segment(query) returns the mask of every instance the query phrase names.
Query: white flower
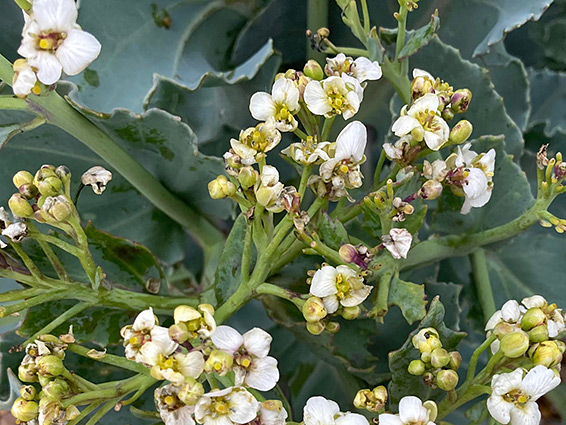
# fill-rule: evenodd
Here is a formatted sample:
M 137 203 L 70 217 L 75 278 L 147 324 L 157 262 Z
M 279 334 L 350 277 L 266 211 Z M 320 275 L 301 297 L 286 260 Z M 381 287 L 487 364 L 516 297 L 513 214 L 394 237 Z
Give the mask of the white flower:
M 354 60 L 350 57 L 346 57 L 342 52 L 333 58 L 327 58 L 327 64 L 325 67 L 325 71 L 328 76 L 341 76 L 343 73 L 356 78 L 361 84 L 367 80 L 377 80 L 381 78 L 382 74 L 381 68 L 378 62 L 373 62 L 365 57 L 360 57 Z
M 264 206 L 268 211 L 277 212 L 281 212 L 283 209 L 283 205 L 279 201 L 284 188 L 283 183 L 279 182 L 279 172 L 275 167 L 267 165 L 263 167 L 263 169 L 260 178 L 254 187 L 256 198 L 259 204 Z
M 37 77 L 35 72 L 29 64 L 27 60 L 19 59 L 14 62 L 13 66 L 14 72 L 12 88 L 15 95 L 19 97 L 24 97 L 33 92 L 38 95 L 41 91 L 37 84 Z
M 235 386 L 223 389 L 224 390 L 214 390 L 202 396 L 198 401 L 195 407 L 195 419 L 199 424 L 208 425 L 223 425 L 246 424 L 256 418 L 259 407 L 259 403 L 245 388 Z
M 337 403 L 319 396 L 315 396 L 308 399 L 303 411 L 303 419 L 304 425 L 368 425 L 367 419 L 362 415 L 355 413 L 342 413 Z
M 384 413 L 379 415 L 379 425 L 434 425 L 435 415 L 433 409 L 428 409 L 425 405 L 428 403 L 432 404 L 434 402 L 428 401 L 424 406 L 422 402 L 419 398 L 412 396 L 406 396 L 401 399 L 399 403 L 399 412 L 397 415 Z
M 234 139 L 230 141 L 233 151 L 241 158 L 241 162 L 245 165 L 251 165 L 257 163 L 257 154 L 262 154 L 271 150 L 278 145 L 281 140 L 281 134 L 276 127 L 273 117 L 269 117 L 265 123 L 261 123 L 256 126 L 241 131 L 238 140 Z
M 194 406 L 185 405 L 178 397 L 180 387 L 171 384 L 155 389 L 154 395 L 156 407 L 165 425 L 194 425 L 195 423 L 192 417 L 194 410 Z
M 538 425 L 541 419 L 541 415 L 536 402 L 540 397 L 552 390 L 560 384 L 560 379 L 554 371 L 540 365 L 535 367 L 525 374 L 526 370 L 519 368 L 510 373 L 494 375 L 491 383 L 492 393 L 487 402 L 487 407 L 492 417 L 502 424 L 523 425 Z
M 437 181 L 442 182 L 446 177 L 449 171 L 446 162 L 440 159 L 437 159 L 431 163 L 426 160 L 423 163 L 423 176 L 428 179 Z
M 276 400 L 268 400 L 261 403 L 259 417 L 261 425 L 285 425 L 288 415 L 287 411 L 283 407 L 282 401 Z
M 210 336 L 213 343 L 217 348 L 230 354 L 234 359 L 234 364 L 233 369 L 235 373 L 235 381 L 236 385 L 240 385 L 244 384 L 252 388 L 262 391 L 267 391 L 274 388 L 279 379 L 279 372 L 277 368 L 277 360 L 268 355 L 272 338 L 268 333 L 263 330 L 258 328 L 254 328 L 242 335 L 236 330 L 228 326 L 218 326 L 215 332 Z
M 520 306 L 518 302 L 514 300 L 509 300 L 502 306 L 501 310 L 496 311 L 487 322 L 485 327 L 486 335 L 488 338 L 499 323 L 505 322 L 513 330 L 520 331 L 521 329 L 520 323 L 523 315 L 526 310 L 524 307 Z M 495 340 L 491 345 L 491 350 L 494 355 L 499 350 L 500 344 L 499 340 Z
M 293 116 L 299 109 L 299 91 L 292 80 L 285 78 L 281 78 L 276 80 L 273 86 L 271 95 L 265 92 L 257 92 L 251 97 L 249 108 L 252 115 L 256 120 L 263 121 L 270 119 L 274 119 L 276 128 L 281 131 L 293 131 L 297 128 L 298 122 Z
M 286 155 L 293 159 L 296 162 L 305 165 L 317 164 L 330 159 L 329 151 L 331 150 L 332 144 L 329 142 L 321 142 L 319 143 L 313 142 L 310 137 L 308 141 L 301 140 L 301 142 L 292 143 L 286 148 L 281 151 L 281 153 Z
M 312 81 L 308 83 L 305 89 L 304 98 L 309 110 L 316 115 L 323 115 L 327 118 L 337 115 L 342 115 L 345 120 L 351 118 L 354 114 L 358 112 L 360 104 L 363 99 L 363 89 L 358 80 L 347 75 L 340 76 L 332 76 L 322 81 Z
M 23 38 L 18 53 L 27 59 L 30 65 L 37 69 L 37 79 L 48 86 L 60 80 L 62 70 L 69 75 L 76 75 L 85 69 L 100 53 L 101 46 L 94 36 L 80 29 L 76 22 L 77 18 L 77 9 L 74 0 L 33 0 L 30 16 L 24 15 L 26 21 L 22 34 Z
M 196 379 L 200 376 L 204 368 L 204 361 L 203 354 L 199 351 L 192 351 L 186 354 L 180 352 L 170 353 L 164 352 L 160 346 L 153 342 L 147 342 L 140 350 L 144 360 L 144 364 L 151 366 L 151 375 L 157 379 L 165 379 L 176 385 L 182 385 L 185 381 L 186 376 Z
M 27 225 L 23 222 L 17 222 L 9 225 L 3 230 L 1 234 L 9 238 L 15 242 L 20 242 L 26 237 L 28 232 Z
M 192 338 L 196 338 L 200 336 L 202 338 L 209 338 L 216 328 L 216 323 L 213 315 L 214 313 L 214 308 L 209 304 L 200 304 L 197 310 L 192 307 L 183 305 L 176 307 L 174 311 L 174 316 L 175 324 L 183 323 L 186 327 L 188 332 L 190 332 Z
M 406 135 L 397 140 L 394 144 L 388 143 L 383 143 L 383 149 L 387 157 L 391 160 L 400 160 L 404 159 L 405 154 L 408 152 L 412 138 L 410 135 Z
M 107 184 L 112 180 L 112 173 L 104 168 L 100 166 L 95 166 L 86 171 L 81 177 L 81 183 L 86 186 L 91 186 L 94 193 L 99 195 L 103 193 L 106 188 Z
M 394 228 L 390 230 L 389 235 L 383 235 L 382 238 L 383 244 L 395 259 L 406 258 L 411 246 L 412 240 L 412 236 L 410 232 L 403 228 Z
M 392 130 L 396 136 L 400 137 L 411 134 L 414 139 L 419 142 L 423 140 L 429 148 L 435 151 L 440 149 L 448 140 L 450 130 L 448 125 L 441 117 L 438 111 L 439 103 L 439 98 L 434 94 L 429 93 L 416 100 L 407 111 L 405 106 L 400 117 L 393 123 Z
M 310 294 L 321 298 L 326 309 L 331 314 L 337 311 L 340 305 L 344 307 L 353 307 L 362 303 L 368 296 L 372 289 L 372 287 L 363 283 L 363 278 L 348 266 L 341 265 L 335 268 L 331 266 L 325 266 L 318 270 L 313 277 L 310 289 Z

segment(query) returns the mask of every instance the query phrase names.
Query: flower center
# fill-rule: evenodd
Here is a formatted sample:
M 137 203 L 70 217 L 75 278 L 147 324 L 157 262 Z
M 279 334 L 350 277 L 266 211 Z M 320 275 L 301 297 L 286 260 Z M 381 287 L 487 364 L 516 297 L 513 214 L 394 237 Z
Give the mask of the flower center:
M 293 121 L 293 116 L 285 104 L 277 104 L 276 107 L 276 111 L 274 117 L 277 121 L 281 121 L 285 122 L 290 123 Z
M 336 88 L 334 88 L 329 92 L 327 94 L 327 100 L 332 109 L 334 113 L 340 115 L 344 109 L 348 106 L 348 102 L 344 95 Z
M 336 295 L 339 299 L 342 299 L 346 297 L 351 288 L 351 287 L 347 279 L 344 278 L 342 274 L 338 274 L 337 278 L 336 279 L 336 287 L 338 291 Z
M 530 396 L 526 394 L 521 390 L 520 389 L 516 389 L 504 395 L 503 394 L 503 399 L 507 402 L 515 404 L 518 407 L 523 407 L 530 400 Z
M 230 407 L 228 401 L 228 399 L 224 397 L 217 397 L 219 398 L 214 398 L 211 403 L 210 411 L 211 411 L 213 417 L 216 417 L 222 415 L 227 415 L 230 411 Z
M 170 369 L 177 370 L 178 362 L 174 357 L 168 357 L 162 354 L 159 355 L 158 366 L 162 369 Z
M 66 37 L 66 33 L 42 33 L 37 36 L 37 46 L 40 50 L 49 51 L 55 51 L 59 47 Z
M 422 126 L 425 131 L 431 132 L 435 132 L 441 129 L 441 127 L 438 123 L 436 119 L 436 115 L 434 111 L 431 111 L 427 109 L 416 114 L 416 118 Z

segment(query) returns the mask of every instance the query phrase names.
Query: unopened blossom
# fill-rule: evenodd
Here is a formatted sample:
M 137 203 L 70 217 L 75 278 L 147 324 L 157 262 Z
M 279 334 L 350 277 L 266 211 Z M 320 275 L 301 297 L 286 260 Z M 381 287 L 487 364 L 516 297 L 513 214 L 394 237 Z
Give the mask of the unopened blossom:
M 509 373 L 494 375 L 491 382 L 492 393 L 487 402 L 488 411 L 495 420 L 502 424 L 523 425 L 538 425 L 541 419 L 541 415 L 536 401 L 541 397 L 558 386 L 561 381 L 559 376 L 551 369 L 540 365 L 535 367 L 528 372 L 522 368 L 518 368 Z
M 68 75 L 75 75 L 81 72 L 93 61 L 97 58 L 101 50 L 101 46 L 94 36 L 82 30 L 77 23 L 77 8 L 74 0 L 34 0 L 29 15 L 24 15 L 25 23 L 22 33 L 22 41 L 17 53 L 28 60 L 29 65 L 36 69 L 38 80 L 47 85 L 53 84 L 59 80 L 63 71 Z
M 440 104 L 438 96 L 429 93 L 416 100 L 408 110 L 404 107 L 401 112 L 401 116 L 393 123 L 392 130 L 396 136 L 401 137 L 410 134 L 415 141 L 419 142 L 424 140 L 427 146 L 432 150 L 437 151 L 448 141 L 450 129 L 447 123 L 440 115 L 438 108 Z
M 310 290 L 310 294 L 315 296 L 321 298 L 325 308 L 331 314 L 337 311 L 340 306 L 347 307 L 354 307 L 360 305 L 368 296 L 373 287 L 364 284 L 363 278 L 349 266 L 341 265 L 335 268 L 331 266 L 324 266 L 315 273 L 312 279 Z
M 436 410 L 433 402 L 429 401 L 423 404 L 423 403 L 419 398 L 412 396 L 406 396 L 401 399 L 399 403 L 399 414 L 394 414 L 384 413 L 379 415 L 379 425 L 435 425 L 434 421 L 436 418 Z
M 309 110 L 316 115 L 323 115 L 328 118 L 341 114 L 346 121 L 358 112 L 360 104 L 363 99 L 363 89 L 358 80 L 347 75 L 339 76 L 332 76 L 322 81 L 313 81 L 309 82 L 305 89 L 304 98 Z
M 257 92 L 251 97 L 249 109 L 253 117 L 260 121 L 274 120 L 275 127 L 279 130 L 284 132 L 293 131 L 297 128 L 298 123 L 293 114 L 297 113 L 299 109 L 299 91 L 294 82 L 287 78 L 279 78 L 274 83 L 271 94 L 264 92 Z
M 121 330 L 121 335 L 124 339 L 125 353 L 126 358 L 133 360 L 139 363 L 144 363 L 143 353 L 140 352 L 141 348 L 146 344 L 150 342 L 157 344 L 161 352 L 166 353 L 171 353 L 176 350 L 178 345 L 170 338 L 168 329 L 163 327 L 159 326 L 156 318 L 151 307 L 141 312 L 136 318 L 133 325 L 124 326 Z
M 243 387 L 236 386 L 227 388 L 220 390 L 214 390 L 202 396 L 198 401 L 195 407 L 195 418 L 198 423 L 204 425 L 241 425 L 249 423 L 256 418 L 259 407 L 259 402 Z
M 179 385 L 183 384 L 187 377 L 197 379 L 203 371 L 204 367 L 204 361 L 203 354 L 199 351 L 192 351 L 186 354 L 179 352 L 170 353 L 164 352 L 162 347 L 158 344 L 151 342 L 147 342 L 140 351 L 143 357 L 143 363 L 147 365 L 151 366 L 151 374 L 154 378 L 167 380 L 174 384 Z
M 28 232 L 27 225 L 23 222 L 16 222 L 11 224 L 10 224 L 3 230 L 1 234 L 9 238 L 14 242 L 20 242 L 27 236 Z
M 503 305 L 501 309 L 495 312 L 488 321 L 485 326 L 486 336 L 489 337 L 497 326 L 500 328 L 504 326 L 507 332 L 520 331 L 521 328 L 520 323 L 522 317 L 526 309 L 520 305 L 516 300 L 509 300 Z M 491 345 L 491 350 L 493 354 L 499 351 L 500 344 L 500 340 L 495 340 Z
M 541 310 L 547 316 L 546 324 L 548 331 L 548 335 L 551 339 L 557 336 L 566 329 L 566 326 L 562 309 L 556 308 L 556 304 L 549 305 L 546 299 L 538 294 L 524 299 L 520 303 L 527 309 L 536 308 Z
M 94 192 L 99 195 L 103 193 L 106 188 L 107 184 L 112 180 L 112 173 L 104 168 L 100 166 L 95 166 L 86 171 L 81 177 L 81 183 L 86 186 L 91 186 Z
M 410 232 L 403 228 L 394 228 L 390 230 L 389 235 L 383 235 L 382 238 L 383 244 L 395 259 L 406 258 L 411 246 L 412 240 L 412 236 Z
M 18 97 L 25 97 L 31 93 L 40 94 L 41 90 L 39 86 L 36 74 L 32 67 L 31 67 L 26 59 L 18 59 L 13 63 L 14 74 L 12 84 L 13 93 Z
M 279 373 L 276 359 L 268 355 L 272 338 L 267 332 L 259 328 L 254 328 L 242 335 L 238 331 L 231 327 L 222 325 L 217 327 L 216 331 L 212 334 L 211 339 L 215 347 L 229 354 L 233 357 L 234 361 L 232 368 L 235 374 L 235 381 L 236 385 L 245 385 L 261 391 L 266 391 L 271 390 L 275 386 L 279 379 Z
M 388 159 L 393 160 L 404 160 L 406 155 L 411 147 L 412 138 L 410 134 L 402 137 L 397 140 L 394 144 L 390 143 L 383 143 L 383 149 Z
M 238 140 L 232 138 L 230 142 L 233 150 L 240 158 L 242 164 L 247 165 L 252 165 L 256 163 L 258 154 L 264 154 L 277 146 L 281 140 L 281 133 L 277 128 L 273 117 L 269 117 L 266 122 L 260 123 L 256 126 L 241 131 Z
M 327 63 L 325 67 L 325 72 L 327 76 L 340 76 L 344 74 L 354 77 L 361 83 L 362 83 L 368 80 L 377 80 L 381 78 L 382 74 L 381 68 L 378 62 L 372 61 L 365 57 L 359 57 L 355 60 L 340 52 L 336 57 L 326 59 Z
M 200 304 L 196 309 L 192 307 L 183 305 L 176 307 L 174 311 L 174 317 L 175 325 L 184 331 L 190 339 L 194 339 L 198 337 L 203 338 L 209 338 L 216 329 L 216 323 L 213 315 L 214 313 L 214 308 L 209 304 Z
M 305 140 L 291 144 L 280 152 L 286 155 L 293 159 L 296 162 L 303 165 L 319 164 L 330 159 L 333 152 L 334 145 L 328 141 L 318 142 L 312 137 L 310 136 Z
M 439 98 L 440 102 L 446 105 L 449 103 L 453 94 L 453 88 L 447 83 L 439 79 L 434 77 L 426 71 L 415 68 L 413 71 L 413 79 L 411 86 L 412 98 L 415 99 L 419 98 L 426 94 L 433 93 Z
M 423 163 L 423 176 L 428 179 L 437 181 L 442 182 L 446 177 L 449 171 L 446 162 L 440 159 L 437 159 L 431 163 L 426 160 Z
M 337 403 L 320 396 L 316 396 L 308 399 L 303 410 L 303 421 L 305 425 L 369 425 L 368 420 L 361 414 L 346 412 L 347 413 L 340 412 L 340 409 Z
M 275 167 L 267 165 L 263 167 L 259 180 L 254 188 L 256 198 L 259 204 L 265 207 L 268 211 L 277 212 L 281 212 L 284 208 L 280 201 L 280 199 L 284 186 L 279 180 L 279 172 Z
M 266 400 L 260 404 L 260 411 L 258 417 L 261 425 L 285 425 L 288 414 L 283 405 L 281 401 L 277 400 Z
M 172 384 L 168 384 L 155 390 L 154 394 L 155 404 L 159 414 L 165 425 L 194 425 L 195 422 L 192 416 L 194 412 L 194 406 L 188 406 L 181 401 L 178 396 L 180 387 Z

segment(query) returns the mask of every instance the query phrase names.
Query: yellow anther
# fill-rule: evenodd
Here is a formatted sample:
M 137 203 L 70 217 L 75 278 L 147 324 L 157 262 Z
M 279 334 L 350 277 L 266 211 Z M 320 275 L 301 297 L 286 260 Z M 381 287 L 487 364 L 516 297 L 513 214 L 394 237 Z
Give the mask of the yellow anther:
M 39 40 L 39 45 L 40 49 L 47 50 L 49 50 L 53 48 L 54 46 L 54 40 L 50 38 L 43 38 Z
M 164 399 L 165 404 L 167 404 L 169 406 L 174 406 L 176 403 L 176 401 L 174 397 L 172 396 L 166 396 Z
M 241 365 L 245 368 L 249 367 L 251 363 L 252 362 L 248 359 L 246 358 L 242 360 Z
M 528 401 L 528 397 L 524 395 L 522 395 L 518 397 L 518 402 L 522 404 L 526 403 Z
M 229 409 L 229 408 L 226 403 L 222 402 L 217 402 L 214 407 L 215 411 L 219 414 L 224 415 L 228 413 Z
M 42 94 L 41 93 L 41 88 L 37 82 L 31 90 L 32 93 L 36 95 Z
M 341 166 L 340 164 L 339 170 L 340 172 L 345 174 L 346 173 L 347 173 L 349 169 L 347 165 L 343 164 Z
M 254 141 L 256 141 L 260 139 L 261 137 L 261 132 L 257 130 L 255 130 L 252 137 Z
M 140 344 L 141 340 L 138 336 L 133 336 L 129 339 L 129 343 L 132 345 L 136 345 Z
M 222 364 L 218 362 L 215 362 L 213 366 L 216 371 L 220 371 L 222 368 Z

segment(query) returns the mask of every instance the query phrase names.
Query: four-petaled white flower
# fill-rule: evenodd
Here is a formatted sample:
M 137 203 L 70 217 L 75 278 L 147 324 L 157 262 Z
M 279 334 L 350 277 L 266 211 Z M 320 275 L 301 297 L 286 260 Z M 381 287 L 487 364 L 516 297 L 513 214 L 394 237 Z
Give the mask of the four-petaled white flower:
M 13 65 L 14 72 L 12 88 L 15 95 L 19 97 L 25 97 L 31 93 L 38 94 L 42 91 L 37 84 L 37 77 L 35 72 L 26 59 L 17 59 Z
M 312 81 L 308 83 L 305 89 L 304 98 L 309 110 L 316 115 L 323 115 L 327 118 L 337 115 L 342 115 L 345 120 L 351 118 L 354 114 L 358 112 L 360 104 L 363 99 L 363 89 L 357 79 L 344 74 L 340 77 L 336 76 L 332 76 L 322 81 Z
M 281 151 L 281 153 L 286 155 L 293 159 L 296 162 L 305 165 L 309 165 L 321 163 L 330 159 L 329 153 L 332 143 L 326 141 L 317 143 L 311 140 L 311 136 L 309 140 L 293 143 Z
M 325 73 L 329 76 L 340 76 L 344 74 L 354 77 L 361 83 L 362 83 L 368 80 L 377 80 L 381 78 L 382 74 L 381 68 L 378 62 L 372 61 L 365 57 L 359 57 L 354 60 L 342 53 L 339 53 L 335 58 L 327 58 L 327 63 L 325 67 Z
M 368 420 L 361 414 L 346 412 L 347 413 L 340 412 L 340 409 L 337 403 L 319 396 L 315 396 L 308 399 L 303 411 L 303 421 L 305 425 L 368 425 Z
M 238 140 L 231 138 L 230 143 L 233 150 L 241 159 L 242 164 L 247 165 L 252 165 L 256 163 L 258 154 L 263 154 L 271 150 L 277 146 L 281 140 L 281 134 L 276 127 L 273 117 L 269 117 L 267 121 L 259 124 L 255 127 L 251 127 L 241 131 Z
M 526 370 L 519 368 L 510 373 L 494 375 L 491 383 L 492 393 L 487 402 L 487 407 L 492 417 L 502 424 L 523 425 L 538 425 L 541 419 L 541 415 L 536 401 L 545 394 L 552 390 L 560 384 L 560 378 L 554 371 L 540 365 L 535 367 L 525 374 Z
M 151 374 L 154 378 L 162 380 L 167 380 L 176 385 L 182 385 L 185 381 L 186 376 L 196 379 L 200 376 L 204 369 L 204 361 L 203 354 L 199 351 L 192 351 L 188 353 L 175 352 L 173 353 L 164 351 L 162 346 L 153 342 L 148 342 L 142 347 L 140 351 L 143 357 L 143 363 L 151 367 Z
M 47 85 L 53 84 L 59 80 L 63 71 L 68 75 L 75 75 L 81 72 L 93 61 L 97 58 L 100 52 L 101 46 L 94 36 L 82 30 L 77 23 L 77 9 L 74 0 L 33 0 L 30 15 L 23 14 L 26 21 L 22 34 L 22 42 L 17 52 L 29 61 L 29 65 L 37 69 L 37 79 Z
M 280 200 L 284 187 L 283 183 L 279 182 L 279 172 L 275 167 L 267 165 L 263 167 L 260 178 L 254 188 L 255 194 L 258 203 L 263 206 L 269 211 L 276 212 L 280 212 L 283 210 L 283 206 Z
M 310 289 L 310 294 L 321 298 L 326 309 L 331 314 L 337 311 L 340 305 L 344 307 L 353 307 L 362 303 L 368 296 L 372 289 L 372 287 L 363 283 L 363 278 L 351 268 L 345 265 L 341 265 L 335 268 L 331 266 L 325 266 L 318 270 L 313 277 Z
M 298 123 L 293 114 L 297 113 L 299 109 L 299 91 L 294 82 L 287 78 L 281 78 L 276 80 L 272 88 L 272 93 L 260 92 L 255 93 L 251 98 L 249 108 L 252 116 L 259 121 L 266 121 L 270 119 L 274 120 L 277 129 L 284 132 L 293 131 L 297 128 Z
M 406 258 L 409 250 L 410 250 L 412 241 L 412 236 L 410 232 L 403 228 L 394 228 L 390 230 L 389 235 L 383 235 L 382 238 L 383 244 L 395 259 Z
M 487 153 L 479 155 L 470 149 L 471 144 L 467 143 L 462 147 L 458 147 L 458 153 L 455 163 L 457 167 L 462 167 L 466 170 L 467 174 L 461 185 L 465 195 L 465 201 L 461 209 L 461 214 L 468 214 L 472 207 L 477 208 L 484 206 L 490 200 L 493 187 L 492 179 L 494 174 L 495 161 L 496 153 L 494 149 L 490 149 Z
M 438 96 L 434 94 L 428 93 L 415 101 L 411 107 L 407 110 L 405 105 L 402 111 L 402 115 L 393 123 L 392 130 L 396 136 L 401 137 L 410 134 L 418 143 L 424 139 L 427 146 L 434 151 L 438 150 L 448 141 L 450 129 L 447 123 L 440 115 L 438 109 L 440 102 Z
M 240 425 L 249 423 L 256 418 L 259 407 L 259 402 L 245 388 L 236 386 L 237 387 L 230 387 L 220 390 L 214 390 L 202 396 L 198 401 L 195 407 L 195 419 L 199 424 L 208 425 Z
M 184 324 L 187 330 L 193 338 L 209 338 L 216 328 L 216 323 L 214 317 L 214 308 L 209 304 L 201 304 L 197 307 L 198 310 L 192 307 L 183 305 L 176 307 L 174 311 L 174 320 L 176 324 Z
M 175 351 L 178 345 L 170 338 L 168 329 L 163 327 L 159 326 L 156 318 L 151 307 L 141 312 L 136 318 L 133 325 L 124 326 L 121 330 L 121 335 L 124 339 L 125 353 L 125 357 L 131 360 L 134 360 L 139 363 L 148 363 L 144 360 L 144 356 L 141 351 L 142 347 L 150 342 L 157 345 L 153 348 L 159 348 L 160 352 L 169 354 Z
M 423 403 L 419 398 L 412 396 L 406 396 L 401 399 L 399 403 L 399 414 L 393 414 L 385 413 L 379 415 L 379 425 L 434 425 L 435 415 L 435 409 L 428 409 L 426 406 L 427 403 L 434 403 L 429 401 L 423 404 Z
M 195 423 L 192 416 L 196 407 L 185 405 L 178 397 L 179 387 L 172 384 L 168 384 L 155 390 L 154 395 L 156 407 L 165 425 L 194 425 Z
M 259 328 L 254 328 L 242 335 L 236 330 L 228 326 L 218 326 L 214 333 L 210 336 L 213 343 L 217 348 L 230 354 L 234 359 L 233 371 L 235 372 L 235 381 L 236 385 L 245 385 L 261 391 L 267 391 L 274 388 L 279 379 L 279 372 L 277 368 L 277 360 L 268 355 L 272 338 L 268 333 Z

